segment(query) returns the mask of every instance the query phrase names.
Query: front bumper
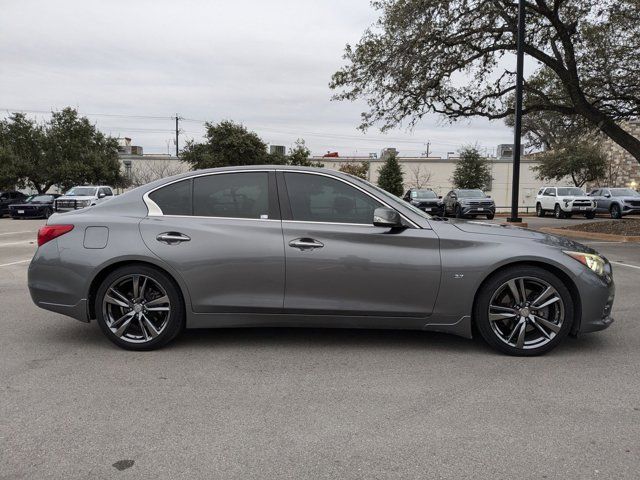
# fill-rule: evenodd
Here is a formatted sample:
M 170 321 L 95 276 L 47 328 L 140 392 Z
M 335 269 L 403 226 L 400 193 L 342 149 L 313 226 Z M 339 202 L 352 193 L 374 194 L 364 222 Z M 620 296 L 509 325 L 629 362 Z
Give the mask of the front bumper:
M 469 206 L 461 205 L 461 211 L 463 215 L 495 215 L 495 206 Z
M 621 210 L 623 215 L 640 215 L 640 206 L 630 206 L 625 204 L 622 206 L 622 210 Z
M 596 211 L 596 207 L 594 206 L 574 206 L 571 204 L 568 205 L 562 204 L 560 206 L 563 211 L 567 213 L 583 213 L 581 214 L 588 213 L 595 213 Z
M 45 216 L 44 210 L 38 209 L 16 209 L 12 208 L 10 211 L 10 216 L 15 219 L 22 218 L 40 218 Z M 18 213 L 22 210 L 23 213 Z
M 578 325 L 574 330 L 584 333 L 594 332 L 606 329 L 615 321 L 612 315 L 612 310 L 615 297 L 615 285 L 612 279 L 606 280 L 598 277 L 590 272 L 585 272 L 583 278 L 587 281 L 580 282 L 580 291 L 582 307 L 582 317 Z

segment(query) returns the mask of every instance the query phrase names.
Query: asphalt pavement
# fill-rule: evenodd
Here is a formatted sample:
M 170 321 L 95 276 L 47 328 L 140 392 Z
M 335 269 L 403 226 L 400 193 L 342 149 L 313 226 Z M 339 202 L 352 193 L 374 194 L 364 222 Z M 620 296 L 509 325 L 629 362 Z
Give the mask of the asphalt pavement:
M 295 329 L 234 329 L 190 331 L 161 351 L 135 353 L 121 350 L 104 339 L 96 323 L 86 324 L 34 307 L 26 287 L 26 267 L 35 247 L 35 231 L 43 222 L 0 219 L 0 479 L 153 478 L 323 479 L 378 478 L 465 479 L 638 479 L 640 468 L 640 244 L 586 242 L 613 260 L 617 291 L 613 325 L 607 331 L 571 338 L 551 353 L 537 358 L 512 358 L 493 352 L 480 341 L 426 332 Z

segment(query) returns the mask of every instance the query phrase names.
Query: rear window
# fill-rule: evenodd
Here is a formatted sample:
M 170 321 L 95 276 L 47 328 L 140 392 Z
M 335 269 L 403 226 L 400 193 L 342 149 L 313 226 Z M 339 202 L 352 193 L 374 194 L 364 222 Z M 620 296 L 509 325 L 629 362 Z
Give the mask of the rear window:
M 173 183 L 159 189 L 149 194 L 149 198 L 158 205 L 164 215 L 192 215 L 192 179 L 185 180 Z

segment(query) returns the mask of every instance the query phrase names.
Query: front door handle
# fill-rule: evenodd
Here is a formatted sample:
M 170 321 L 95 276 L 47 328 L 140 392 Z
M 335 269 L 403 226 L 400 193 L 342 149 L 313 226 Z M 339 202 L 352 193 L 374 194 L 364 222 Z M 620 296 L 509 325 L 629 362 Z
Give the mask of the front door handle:
M 300 249 L 301 251 L 315 249 L 324 247 L 323 243 L 318 241 L 311 238 L 297 238 L 289 242 L 289 246 L 291 247 Z
M 173 244 L 185 242 L 190 241 L 190 237 L 179 232 L 166 232 L 159 234 L 156 238 L 157 241 L 169 244 Z

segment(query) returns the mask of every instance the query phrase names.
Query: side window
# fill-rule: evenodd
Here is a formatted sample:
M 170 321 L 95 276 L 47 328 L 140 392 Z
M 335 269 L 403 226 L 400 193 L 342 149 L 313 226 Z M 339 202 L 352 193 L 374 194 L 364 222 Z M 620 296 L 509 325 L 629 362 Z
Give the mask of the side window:
M 545 189 L 543 188 L 541 188 L 538 192 L 537 194 L 538 196 L 543 195 Z
M 284 173 L 290 203 L 293 220 L 338 223 L 372 224 L 374 210 L 383 205 L 375 199 L 344 182 L 323 175 L 296 173 Z
M 193 203 L 194 215 L 200 216 L 243 218 L 255 219 L 268 218 L 269 208 L 268 172 L 241 172 L 234 173 L 209 175 L 195 178 L 193 188 Z
M 554 193 L 555 195 L 555 189 L 553 188 L 547 188 L 544 193 L 544 196 L 553 196 Z
M 105 195 L 106 197 L 106 192 L 104 188 L 99 188 L 98 191 L 98 198 L 101 195 Z
M 164 215 L 192 215 L 192 180 L 188 179 L 170 184 L 155 191 L 149 194 L 149 198 L 155 202 L 162 211 Z
M 106 196 L 113 196 L 113 193 L 111 189 L 112 188 L 106 187 L 103 189 Z

